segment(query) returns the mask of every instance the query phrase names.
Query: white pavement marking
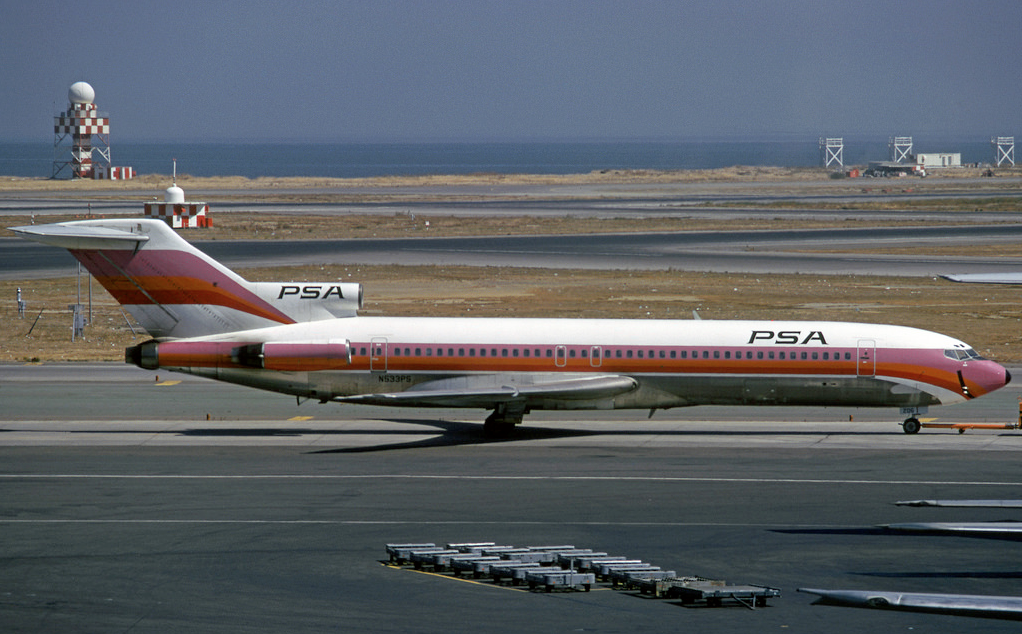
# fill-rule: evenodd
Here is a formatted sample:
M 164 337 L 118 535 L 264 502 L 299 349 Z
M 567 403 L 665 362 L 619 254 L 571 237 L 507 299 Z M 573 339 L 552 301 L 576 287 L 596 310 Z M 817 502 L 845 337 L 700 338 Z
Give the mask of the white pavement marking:
M 791 484 L 891 485 L 966 486 L 1022 486 L 1021 481 L 967 481 L 945 480 L 873 480 L 851 479 L 694 477 L 650 476 L 526 476 L 427 474 L 354 474 L 350 475 L 328 474 L 313 475 L 295 474 L 235 474 L 231 475 L 197 474 L 11 474 L 0 474 L 0 480 L 25 479 L 100 479 L 205 480 L 361 480 L 377 479 L 434 480 L 503 481 L 590 481 L 744 483 Z

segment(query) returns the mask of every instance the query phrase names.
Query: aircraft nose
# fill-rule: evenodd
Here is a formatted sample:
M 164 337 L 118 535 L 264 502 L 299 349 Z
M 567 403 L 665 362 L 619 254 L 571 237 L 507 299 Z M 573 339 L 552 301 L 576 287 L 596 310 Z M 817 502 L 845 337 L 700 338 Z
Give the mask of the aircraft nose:
M 1005 369 L 1004 376 L 1004 384 L 1006 385 L 1011 382 L 1012 377 L 1010 373 L 1007 369 Z

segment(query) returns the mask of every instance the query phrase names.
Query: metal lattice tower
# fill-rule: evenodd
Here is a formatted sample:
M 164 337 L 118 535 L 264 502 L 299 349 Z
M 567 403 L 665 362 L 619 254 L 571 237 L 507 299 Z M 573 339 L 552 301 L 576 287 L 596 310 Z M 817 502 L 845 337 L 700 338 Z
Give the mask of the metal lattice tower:
M 843 138 L 820 138 L 821 160 L 824 167 L 829 167 L 835 164 L 839 167 L 843 167 Z
M 1008 136 L 1006 137 L 994 137 L 990 140 L 994 150 L 995 157 L 994 164 L 999 167 L 1003 164 L 1015 165 L 1014 154 L 1014 136 Z
M 93 88 L 85 82 L 77 82 L 71 86 L 68 93 L 69 103 L 68 109 L 54 117 L 54 158 L 51 178 L 55 179 L 61 176 L 65 168 L 70 168 L 69 179 L 94 178 L 96 168 L 102 166 L 108 173 L 110 169 L 109 119 L 105 113 L 98 112 L 93 101 L 95 94 Z M 100 160 L 94 161 L 94 151 Z M 94 136 L 97 143 L 93 143 Z
M 890 158 L 891 162 L 900 163 L 903 161 L 911 161 L 913 150 L 913 138 L 910 136 L 903 136 L 901 137 L 890 137 L 889 144 Z

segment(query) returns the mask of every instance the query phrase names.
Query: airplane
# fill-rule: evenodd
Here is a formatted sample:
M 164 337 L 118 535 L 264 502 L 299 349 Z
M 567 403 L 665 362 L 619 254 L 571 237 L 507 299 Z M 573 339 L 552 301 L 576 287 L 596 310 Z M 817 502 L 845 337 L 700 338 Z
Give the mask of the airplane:
M 918 416 L 930 406 L 969 401 L 1006 385 L 1012 378 L 1006 369 L 957 339 L 929 331 L 894 325 L 813 321 L 676 320 L 384 317 L 358 315 L 363 303 L 363 287 L 356 283 L 249 282 L 195 248 L 160 220 L 121 218 L 11 227 L 21 237 L 68 249 L 153 338 L 126 349 L 125 361 L 150 370 L 165 369 L 325 402 L 396 406 L 492 409 L 483 426 L 487 432 L 508 433 L 532 410 L 632 409 L 655 410 L 698 405 L 751 405 L 899 407 L 906 418 L 903 431 L 914 435 L 921 427 Z

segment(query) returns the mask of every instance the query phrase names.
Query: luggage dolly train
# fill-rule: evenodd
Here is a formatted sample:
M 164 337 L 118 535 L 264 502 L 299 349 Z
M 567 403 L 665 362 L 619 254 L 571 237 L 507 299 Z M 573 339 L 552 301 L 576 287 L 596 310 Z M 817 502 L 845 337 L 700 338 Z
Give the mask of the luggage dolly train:
M 780 596 L 780 589 L 758 585 L 738 585 L 697 576 L 679 576 L 675 570 L 666 570 L 640 560 L 568 545 L 518 547 L 491 542 L 449 543 L 442 546 L 431 543 L 386 543 L 387 565 L 423 570 L 429 567 L 435 574 L 449 573 L 454 577 L 470 573 L 474 579 L 490 578 L 494 584 L 527 585 L 530 591 L 544 590 L 550 592 L 556 590 L 589 592 L 596 583 L 610 584 L 613 589 L 636 590 L 643 595 L 678 600 L 684 604 L 700 603 L 708 607 L 719 607 L 730 601 L 751 609 L 767 606 L 767 599 Z

